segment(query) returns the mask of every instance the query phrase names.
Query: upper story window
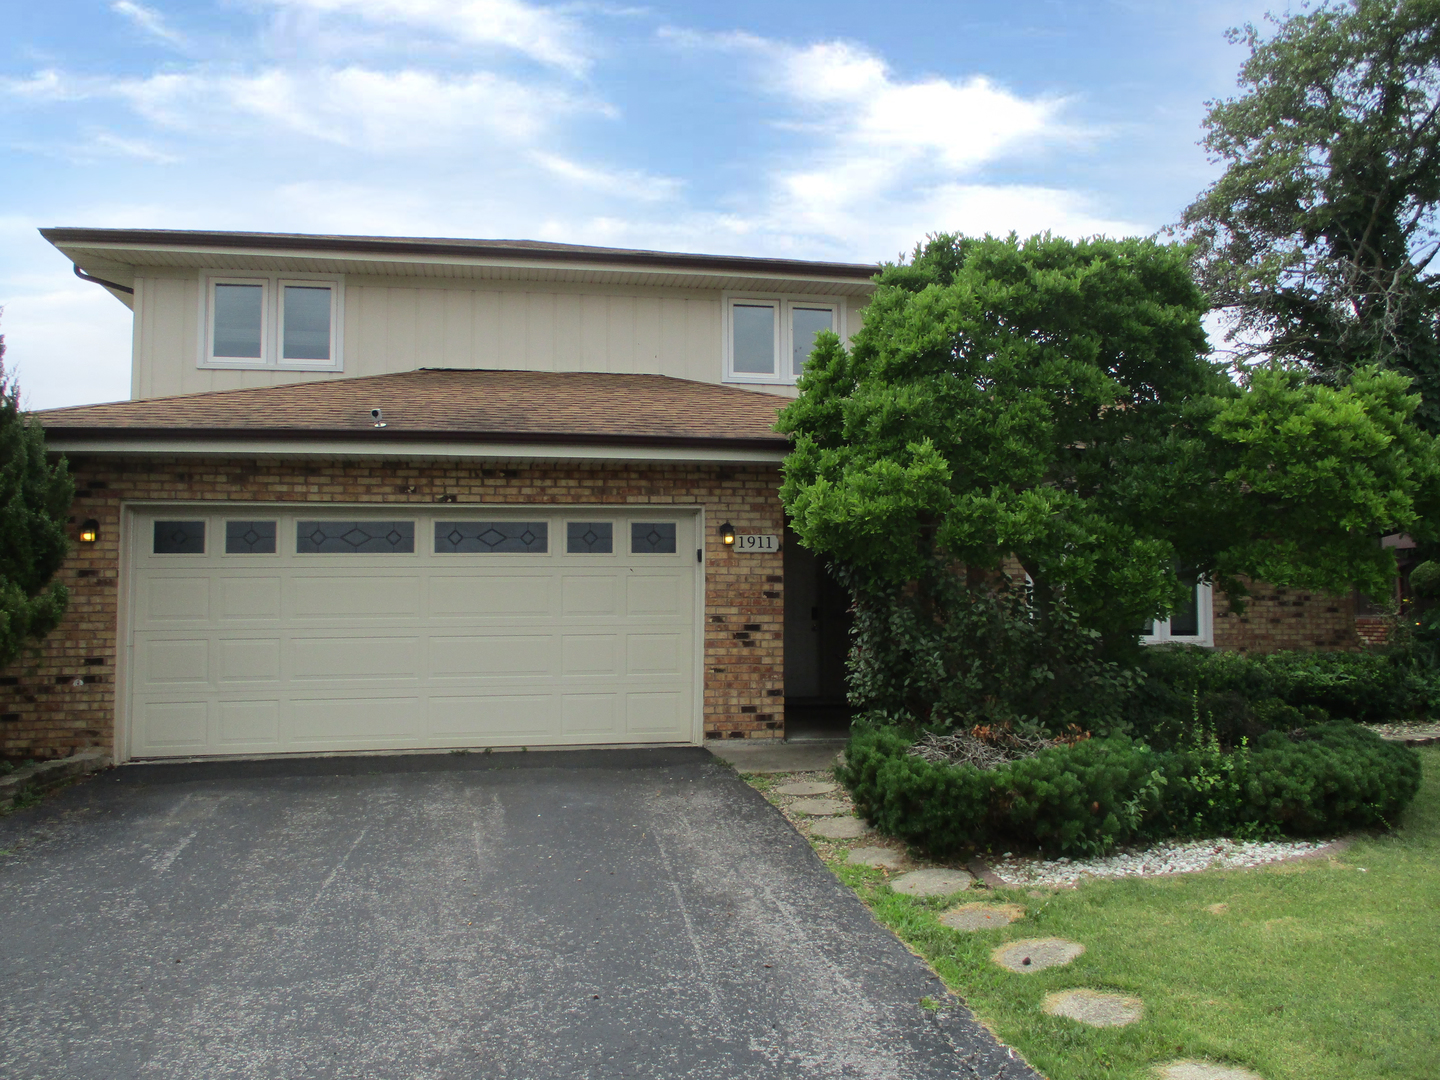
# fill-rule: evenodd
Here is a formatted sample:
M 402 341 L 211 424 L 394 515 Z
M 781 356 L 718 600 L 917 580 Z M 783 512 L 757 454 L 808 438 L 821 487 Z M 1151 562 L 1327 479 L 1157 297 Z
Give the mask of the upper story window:
M 736 382 L 794 383 L 814 347 L 815 336 L 828 329 L 844 336 L 841 324 L 842 311 L 839 303 L 778 297 L 753 297 L 731 296 L 725 301 L 725 379 Z
M 1147 645 L 1169 642 L 1208 646 L 1213 646 L 1213 601 L 1211 585 L 1203 581 L 1195 583 L 1189 591 L 1187 601 L 1171 613 L 1168 619 L 1151 621 L 1140 640 Z
M 202 276 L 203 320 L 200 366 L 256 368 L 260 367 L 335 370 L 341 369 L 342 278 L 334 276 L 231 275 L 212 273 Z

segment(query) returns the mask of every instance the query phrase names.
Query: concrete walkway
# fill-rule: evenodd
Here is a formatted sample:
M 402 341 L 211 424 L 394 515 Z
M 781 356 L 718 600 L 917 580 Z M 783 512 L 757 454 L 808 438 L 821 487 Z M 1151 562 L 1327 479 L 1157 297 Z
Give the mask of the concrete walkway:
M 732 765 L 738 772 L 767 774 L 827 770 L 833 767 L 847 740 L 843 739 L 789 740 L 713 740 L 706 743 L 706 748 L 714 755 Z
M 72 787 L 45 803 L 0 820 L 0 1076 L 19 1078 L 526 1078 L 1033 1078 L 945 992 L 944 986 L 839 884 L 778 812 L 700 748 L 672 750 L 374 758 L 124 767 Z M 924 997 L 944 1004 L 938 1013 L 919 1006 Z

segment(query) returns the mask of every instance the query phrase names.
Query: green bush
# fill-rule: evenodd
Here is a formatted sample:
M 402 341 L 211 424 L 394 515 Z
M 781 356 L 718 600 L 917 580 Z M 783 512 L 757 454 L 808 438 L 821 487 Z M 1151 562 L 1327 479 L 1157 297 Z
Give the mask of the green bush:
M 1288 735 L 1273 731 L 1263 734 L 1257 745 L 1226 752 L 1213 740 L 1178 751 L 1158 752 L 1123 736 L 1056 747 L 986 772 L 967 765 L 939 765 L 906 753 L 913 740 L 893 725 L 855 726 L 840 775 L 863 815 L 882 831 L 942 857 L 997 844 L 1032 845 L 1058 853 L 1099 854 L 1129 840 L 1186 835 L 1322 834 L 1389 823 L 1418 791 L 1420 768 L 1415 752 L 1349 723 L 1320 724 Z

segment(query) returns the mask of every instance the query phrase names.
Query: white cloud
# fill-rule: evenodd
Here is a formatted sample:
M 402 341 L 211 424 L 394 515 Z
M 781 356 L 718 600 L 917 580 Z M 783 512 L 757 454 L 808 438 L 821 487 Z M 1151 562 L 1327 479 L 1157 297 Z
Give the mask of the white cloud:
M 578 73 L 587 69 L 590 61 L 586 37 L 578 23 L 566 12 L 513 0 L 263 0 L 276 9 L 293 13 L 340 17 L 380 26 L 403 27 L 439 35 L 442 39 L 477 46 L 488 46 L 511 50 L 543 64 Z
M 531 155 L 533 160 L 548 172 L 577 187 L 599 194 L 640 202 L 668 201 L 678 197 L 684 185 L 680 180 L 632 170 L 615 170 L 583 165 L 557 154 L 537 151 Z
M 80 402 L 128 399 L 130 390 L 130 311 L 102 288 L 83 284 L 56 274 L 45 291 L 24 293 L 6 298 L 0 327 L 6 342 L 5 364 L 18 380 L 26 408 L 48 408 Z
M 0 87 L 17 96 L 54 101 L 75 101 L 90 98 L 117 98 L 154 123 L 186 132 L 215 134 L 225 120 L 260 121 L 259 135 L 285 131 L 378 154 L 454 145 L 481 132 L 514 142 L 532 141 L 559 116 L 580 113 L 614 114 L 605 103 L 557 90 L 528 85 L 488 72 L 451 76 L 418 70 L 385 71 L 348 67 L 337 69 L 293 70 L 274 68 L 242 74 L 198 70 L 157 74 L 142 79 L 71 77 L 45 70 L 26 80 L 11 80 Z
M 184 36 L 170 27 L 162 15 L 153 9 L 128 0 L 116 0 L 111 5 L 111 10 L 129 19 L 142 29 L 156 38 L 176 47 L 185 47 L 187 42 Z

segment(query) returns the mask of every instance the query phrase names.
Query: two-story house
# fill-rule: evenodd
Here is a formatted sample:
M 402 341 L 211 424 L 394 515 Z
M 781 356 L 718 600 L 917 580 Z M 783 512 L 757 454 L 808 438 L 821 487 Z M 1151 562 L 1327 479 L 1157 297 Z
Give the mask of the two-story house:
M 548 243 L 59 228 L 43 233 L 86 276 L 134 309 L 132 400 L 41 413 L 52 449 L 65 454 L 77 479 L 73 553 L 61 575 L 74 594 L 64 624 L 0 682 L 0 744 L 7 755 L 53 756 L 100 745 L 118 759 L 505 746 L 697 744 L 708 738 L 775 737 L 841 698 L 846 606 L 805 549 L 787 542 L 777 490 L 786 443 L 772 428 L 818 331 L 855 332 L 875 266 L 605 249 Z M 1354 631 L 1351 610 L 1325 598 L 1264 596 L 1243 626 L 1213 612 L 1202 588 L 1195 609 L 1155 629 L 1163 637 L 1246 646 L 1342 645 Z

